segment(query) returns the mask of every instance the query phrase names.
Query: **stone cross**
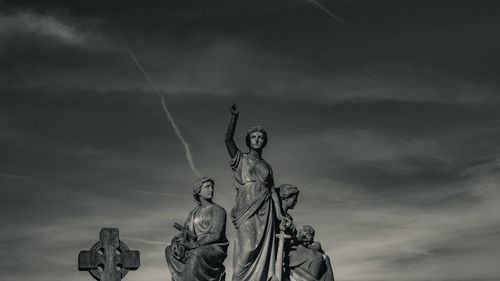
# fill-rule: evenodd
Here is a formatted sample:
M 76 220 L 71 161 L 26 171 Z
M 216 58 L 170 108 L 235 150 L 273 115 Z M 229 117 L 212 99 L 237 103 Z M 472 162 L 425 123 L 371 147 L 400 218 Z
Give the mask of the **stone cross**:
M 284 233 L 284 230 L 281 230 L 279 234 L 276 234 L 276 238 L 279 238 L 278 247 L 276 261 L 275 270 L 275 274 L 272 276 L 271 281 L 282 281 L 283 264 L 283 260 L 284 244 L 285 239 L 289 239 L 292 237 L 289 235 Z
M 100 237 L 99 241 L 95 243 L 89 251 L 80 251 L 78 258 L 78 269 L 81 271 L 88 271 L 97 281 L 120 281 L 127 274 L 129 270 L 135 270 L 139 268 L 140 264 L 140 251 L 130 251 L 128 247 L 121 241 L 119 239 L 119 231 L 115 228 L 103 228 L 100 232 Z

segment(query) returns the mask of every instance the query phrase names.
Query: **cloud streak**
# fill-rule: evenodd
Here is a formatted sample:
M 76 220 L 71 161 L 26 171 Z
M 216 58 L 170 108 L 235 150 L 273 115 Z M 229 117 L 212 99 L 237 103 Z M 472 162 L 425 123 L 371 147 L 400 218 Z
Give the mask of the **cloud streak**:
M 193 156 L 188 143 L 186 141 L 176 123 L 171 113 L 166 104 L 161 91 L 158 87 L 153 81 L 148 74 L 131 49 L 127 47 L 125 47 L 126 50 L 136 66 L 144 75 L 150 86 L 154 89 L 158 96 L 160 100 L 163 109 L 174 130 L 176 135 L 184 147 L 185 151 L 185 155 L 191 169 L 195 176 L 199 178 L 203 176 L 201 174 L 198 170 L 195 165 Z
M 72 26 L 65 23 L 53 16 L 49 15 L 42 15 L 31 12 L 20 12 L 10 15 L 0 14 L 0 36 L 4 37 L 10 35 L 16 35 L 20 33 L 24 33 L 33 34 L 37 36 L 45 36 L 69 43 L 81 43 L 86 39 L 85 35 L 79 32 Z
M 126 243 L 126 240 L 128 240 L 140 242 L 145 244 L 154 245 L 160 245 L 164 246 L 170 244 L 169 242 L 162 241 L 158 241 L 150 240 L 142 238 L 136 237 L 131 237 L 125 236 L 120 238 Z
M 343 19 L 336 15 L 331 11 L 318 2 L 319 1 L 313 0 L 307 0 L 315 6 L 322 10 L 326 13 L 331 17 L 337 21 L 345 25 L 347 24 Z
M 222 107 L 235 98 L 246 113 L 241 128 L 260 122 L 271 134 L 265 157 L 273 167 L 276 183 L 293 183 L 301 189 L 298 206 L 291 212 L 297 225 L 310 224 L 317 230 L 317 238 L 331 257 L 337 279 L 348 281 L 457 281 L 497 280 L 500 248 L 498 192 L 500 120 L 497 77 L 499 4 L 474 5 L 459 1 L 352 1 L 341 1 L 343 15 L 349 18 L 349 25 L 327 24 L 333 20 L 306 0 L 248 2 L 253 11 L 227 0 L 211 2 L 206 12 L 196 2 L 158 1 L 145 5 L 45 0 L 42 5 L 33 0 L 25 0 L 14 11 L 29 7 L 30 11 L 1 15 L 0 26 L 1 55 L 0 76 L 0 184 L 3 192 L 0 201 L 0 271 L 4 278 L 15 281 L 60 280 L 87 281 L 90 275 L 75 270 L 77 251 L 87 249 L 97 240 L 100 227 L 118 227 L 127 246 L 141 251 L 142 269 L 127 276 L 127 281 L 168 280 L 169 272 L 164 260 L 164 248 L 176 233 L 171 223 L 182 222 L 195 205 L 191 187 L 193 173 L 183 161 L 191 156 L 192 166 L 217 179 L 215 201 L 229 211 L 234 204 L 235 191 L 225 149 L 219 139 L 228 118 Z M 148 63 L 117 48 L 119 43 L 148 54 Z M 232 245 L 235 236 L 234 228 L 228 220 L 226 232 Z M 233 253 L 231 246 L 225 264 L 229 277 Z M 183 122 L 174 134 L 168 130 L 174 120 Z M 163 109 L 159 109 L 157 97 L 145 98 L 155 90 Z M 195 157 L 187 152 L 190 146 L 197 148 Z M 177 114 L 166 113 L 175 106 Z

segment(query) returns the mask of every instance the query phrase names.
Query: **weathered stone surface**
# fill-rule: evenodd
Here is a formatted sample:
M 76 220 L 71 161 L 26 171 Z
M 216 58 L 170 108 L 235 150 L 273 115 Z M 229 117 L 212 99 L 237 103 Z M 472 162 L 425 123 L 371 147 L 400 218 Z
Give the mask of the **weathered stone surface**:
M 214 180 L 208 177 L 204 177 L 197 180 L 193 185 L 193 195 L 198 204 L 189 214 L 183 226 L 175 222 L 174 227 L 180 231 L 172 240 L 172 244 L 165 249 L 165 254 L 172 281 L 221 281 L 225 280 L 225 268 L 223 264 L 227 256 L 228 243 L 225 232 L 226 228 L 226 210 L 212 201 L 214 192 Z
M 231 212 L 231 219 L 235 228 L 236 236 L 233 253 L 233 281 L 268 281 L 275 274 L 276 250 L 275 236 L 277 224 L 281 221 L 282 215 L 278 197 L 274 185 L 274 178 L 272 168 L 262 157 L 263 150 L 267 143 L 267 132 L 260 126 L 251 127 L 248 131 L 245 139 L 249 152 L 245 153 L 240 150 L 233 139 L 239 114 L 236 104 L 232 103 L 229 109 L 231 116 L 224 141 L 230 157 L 230 165 L 233 175 L 236 192 L 235 204 Z
M 139 268 L 140 264 L 140 251 L 130 251 L 126 245 L 121 241 L 119 239 L 119 231 L 115 228 L 103 228 L 100 232 L 100 237 L 99 241 L 95 243 L 89 251 L 80 251 L 78 259 L 78 269 L 81 271 L 88 271 L 96 280 L 103 281 L 119 281 L 127 274 L 129 270 L 135 270 Z

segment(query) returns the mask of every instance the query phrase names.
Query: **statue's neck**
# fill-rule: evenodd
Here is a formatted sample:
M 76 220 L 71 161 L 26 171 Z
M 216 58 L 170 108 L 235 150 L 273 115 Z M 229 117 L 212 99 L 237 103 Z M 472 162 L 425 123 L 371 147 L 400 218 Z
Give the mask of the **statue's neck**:
M 289 209 L 285 202 L 282 202 L 281 207 L 284 213 L 284 215 L 288 215 L 288 212 L 287 212 Z
M 213 203 L 211 199 L 208 199 L 200 198 L 200 205 L 202 208 L 205 207 L 212 205 L 213 205 Z
M 250 149 L 249 153 L 248 154 L 254 157 L 259 159 L 261 158 L 262 150 L 258 150 Z

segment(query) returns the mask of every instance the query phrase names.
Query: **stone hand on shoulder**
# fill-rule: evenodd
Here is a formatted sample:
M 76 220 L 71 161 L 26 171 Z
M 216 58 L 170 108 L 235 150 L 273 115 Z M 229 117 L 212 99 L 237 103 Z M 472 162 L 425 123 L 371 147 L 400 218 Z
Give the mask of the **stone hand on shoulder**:
M 286 216 L 282 216 L 282 219 L 280 225 L 280 229 L 284 231 L 287 230 L 291 229 L 293 224 L 291 220 Z
M 283 216 L 283 221 L 286 227 L 289 228 L 293 225 L 292 220 L 289 218 L 285 216 Z

